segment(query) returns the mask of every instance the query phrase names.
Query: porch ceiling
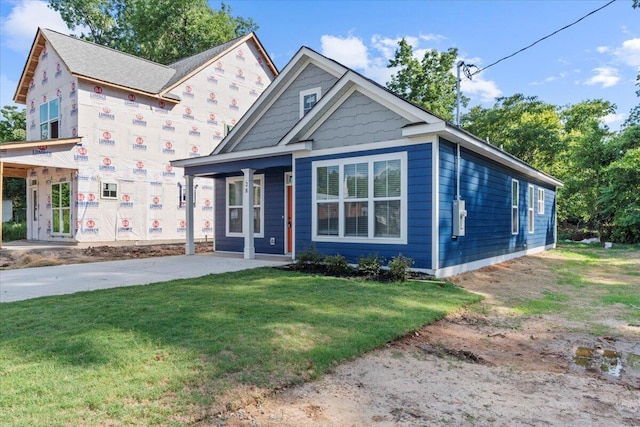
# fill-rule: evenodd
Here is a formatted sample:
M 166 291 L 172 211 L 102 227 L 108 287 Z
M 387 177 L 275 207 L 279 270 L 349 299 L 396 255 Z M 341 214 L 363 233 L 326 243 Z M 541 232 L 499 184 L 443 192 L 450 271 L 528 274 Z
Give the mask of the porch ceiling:
M 246 167 L 258 171 L 262 171 L 266 169 L 284 167 L 291 167 L 292 163 L 292 157 L 289 153 L 285 155 L 249 159 L 213 164 L 206 164 L 195 166 L 185 167 L 184 171 L 185 175 L 202 176 L 200 177 L 239 172 Z

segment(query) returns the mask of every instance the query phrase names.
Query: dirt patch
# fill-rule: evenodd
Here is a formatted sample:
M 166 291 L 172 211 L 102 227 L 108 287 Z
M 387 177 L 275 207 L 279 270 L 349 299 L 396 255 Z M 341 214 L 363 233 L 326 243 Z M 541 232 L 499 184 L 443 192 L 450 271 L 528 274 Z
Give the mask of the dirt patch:
M 343 364 L 320 381 L 277 392 L 260 402 L 243 408 L 241 414 L 231 412 L 218 417 L 212 425 L 245 426 L 410 426 L 435 425 L 607 425 L 640 426 L 640 328 L 633 325 L 640 320 L 626 322 L 619 320 L 623 307 L 609 306 L 599 310 L 585 288 L 558 285 L 558 274 L 554 268 L 560 262 L 552 252 L 519 259 L 455 277 L 453 281 L 466 289 L 486 296 L 483 302 L 421 329 L 363 357 Z M 513 308 L 528 301 L 561 294 L 572 300 L 571 315 L 565 310 L 551 313 L 523 315 Z M 590 348 L 589 358 L 582 364 L 575 362 L 580 348 Z M 608 335 L 594 334 L 593 325 L 605 325 Z M 616 278 L 601 270 L 598 275 L 615 284 Z M 640 254 L 631 254 L 631 262 L 640 266 Z M 612 363 L 621 363 L 616 376 L 610 368 Z M 617 354 L 619 359 L 603 359 L 604 354 Z M 579 317 L 584 309 L 586 321 Z
M 139 258 L 145 258 L 178 255 L 184 255 L 184 244 L 161 244 L 157 245 L 123 246 L 97 246 L 84 248 L 68 247 L 63 247 L 47 249 L 38 249 L 22 251 L 6 251 L 0 254 L 0 270 L 16 269 L 57 265 L 106 261 Z M 196 253 L 204 253 L 213 251 L 211 242 L 196 243 Z

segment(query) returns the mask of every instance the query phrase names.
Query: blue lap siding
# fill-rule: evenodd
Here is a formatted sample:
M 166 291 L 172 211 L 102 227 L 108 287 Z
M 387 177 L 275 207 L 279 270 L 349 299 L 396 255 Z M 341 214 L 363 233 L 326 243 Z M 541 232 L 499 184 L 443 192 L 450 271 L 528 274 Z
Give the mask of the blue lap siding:
M 264 238 L 256 237 L 254 241 L 256 253 L 275 254 L 283 254 L 285 241 L 284 218 L 284 198 L 285 194 L 284 181 L 284 173 L 291 170 L 288 168 L 277 168 L 264 171 L 257 170 L 255 174 L 264 174 L 266 186 L 264 196 Z M 226 237 L 226 177 L 233 175 L 226 175 L 215 178 L 215 202 L 216 206 L 215 223 L 216 251 L 225 251 L 242 252 L 244 248 L 244 237 Z M 270 244 L 270 238 L 275 238 L 275 245 Z M 238 174 L 232 176 L 242 176 Z
M 455 144 L 440 138 L 439 147 L 439 256 L 440 268 L 448 267 L 553 244 L 555 240 L 555 188 L 549 186 L 463 148 L 461 152 L 460 196 L 466 203 L 467 216 L 465 237 L 452 238 L 452 203 L 455 198 L 456 187 L 455 174 Z M 512 234 L 511 223 L 511 192 L 512 178 L 519 182 L 518 202 L 519 229 L 517 234 Z M 529 183 L 534 187 L 534 233 L 528 233 L 527 218 L 528 200 L 527 193 Z M 538 188 L 544 188 L 545 209 L 544 214 L 537 213 Z
M 326 156 L 299 158 L 295 160 L 295 211 L 296 225 L 295 246 L 297 254 L 309 248 L 312 242 L 312 185 L 312 170 L 311 165 L 313 161 L 348 158 L 406 151 L 408 167 L 407 175 L 408 237 L 407 244 L 371 244 L 340 242 L 337 238 L 335 242 L 313 242 L 320 253 L 329 255 L 340 254 L 346 257 L 349 262 L 356 263 L 361 255 L 377 254 L 387 261 L 400 253 L 415 260 L 414 268 L 431 269 L 431 243 L 432 157 L 432 144 L 422 144 L 403 147 L 344 153 Z

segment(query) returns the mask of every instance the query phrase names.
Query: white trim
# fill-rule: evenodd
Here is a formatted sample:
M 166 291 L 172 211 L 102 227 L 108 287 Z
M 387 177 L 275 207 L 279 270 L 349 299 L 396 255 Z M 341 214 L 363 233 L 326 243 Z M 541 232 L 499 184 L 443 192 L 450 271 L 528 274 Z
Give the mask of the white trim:
M 306 115 L 304 111 L 305 106 L 304 103 L 304 99 L 306 96 L 316 94 L 316 100 L 314 104 L 307 113 L 318 103 L 321 98 L 321 87 L 316 87 L 314 88 L 300 91 L 299 96 L 299 119 Z
M 245 177 L 241 176 L 233 176 L 225 178 L 225 237 L 244 237 L 244 232 L 229 232 L 229 182 L 238 182 L 243 183 Z M 259 238 L 264 238 L 264 194 L 265 186 L 264 173 L 259 175 L 254 175 L 253 179 L 254 183 L 259 179 L 261 188 L 260 195 L 260 233 L 254 233 L 254 237 Z M 242 204 L 233 207 L 243 207 Z M 251 196 L 252 200 L 253 196 Z
M 404 139 L 390 140 L 364 144 L 352 145 L 309 151 L 301 151 L 296 152 L 296 158 L 317 157 L 331 155 L 351 153 L 357 153 L 362 151 L 366 151 L 391 148 L 399 148 L 413 145 L 430 144 L 438 140 L 435 135 L 431 138 L 424 138 L 412 140 Z M 286 146 L 292 146 L 290 144 Z
M 511 235 L 518 235 L 520 227 L 519 220 L 520 203 L 519 202 L 519 181 L 515 179 L 512 179 L 510 188 L 511 200 L 510 214 L 511 218 Z M 515 218 L 517 222 L 516 227 L 516 231 L 514 231 L 514 217 L 513 212 L 514 208 L 518 209 Z M 516 191 L 515 206 L 514 204 L 514 200 L 513 196 L 514 192 L 513 185 L 515 182 L 517 186 Z
M 532 184 L 528 184 L 527 189 L 527 230 L 529 234 L 535 233 L 535 196 L 534 187 Z
M 432 257 L 432 270 L 436 271 L 439 267 L 439 201 L 440 197 L 439 190 L 439 143 L 437 139 L 432 144 L 432 216 L 431 233 L 432 237 L 431 241 Z
M 378 155 L 360 156 L 317 161 L 311 162 L 312 186 L 312 241 L 325 242 L 352 243 L 379 244 L 407 244 L 408 226 L 408 207 L 407 198 L 408 184 L 407 180 L 408 172 L 407 151 L 388 153 Z M 374 206 L 375 200 L 373 192 L 373 166 L 375 162 L 400 160 L 401 176 L 400 186 L 401 190 L 400 196 L 396 199 L 400 199 L 400 238 L 390 238 L 374 237 L 375 229 L 375 211 Z M 350 199 L 344 199 L 344 164 L 368 163 L 368 182 L 369 188 L 367 201 L 370 214 L 369 219 L 368 232 L 370 237 L 345 237 L 344 222 L 344 203 Z M 339 225 L 338 236 L 317 236 L 317 207 L 318 201 L 316 192 L 317 186 L 317 168 L 324 166 L 339 166 L 339 197 L 331 202 L 338 203 L 338 221 Z
M 554 244 L 532 248 L 517 252 L 502 255 L 461 264 L 436 270 L 435 273 L 435 278 L 443 278 L 452 276 L 500 263 L 524 256 L 536 254 L 556 247 L 555 242 Z
M 537 203 L 538 201 L 537 210 L 537 214 L 544 215 L 545 213 L 545 189 L 540 187 L 538 187 L 537 192 L 538 196 Z
M 282 146 L 272 146 L 251 150 L 245 150 L 237 152 L 226 153 L 185 159 L 171 160 L 170 164 L 175 167 L 191 167 L 205 165 L 209 165 L 241 160 L 252 160 L 257 158 L 272 157 L 285 154 L 290 154 L 297 151 L 310 151 L 312 147 L 311 141 L 306 141 Z

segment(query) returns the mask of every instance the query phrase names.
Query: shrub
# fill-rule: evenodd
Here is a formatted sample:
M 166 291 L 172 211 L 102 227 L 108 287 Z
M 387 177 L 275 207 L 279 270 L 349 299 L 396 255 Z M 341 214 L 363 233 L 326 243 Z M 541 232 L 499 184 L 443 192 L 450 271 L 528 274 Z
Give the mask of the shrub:
M 319 269 L 322 265 L 326 256 L 320 254 L 313 243 L 307 247 L 296 255 L 296 261 L 295 265 L 297 269 L 311 269 L 315 271 Z
M 27 235 L 27 228 L 26 223 L 2 223 L 2 240 L 6 242 L 15 240 L 19 240 L 26 239 Z
M 351 272 L 351 267 L 344 256 L 337 254 L 336 255 L 328 256 L 324 259 L 324 263 L 326 264 L 327 272 L 332 275 L 338 275 L 336 276 L 346 275 Z
M 400 254 L 397 256 L 392 258 L 388 264 L 389 272 L 393 281 L 405 281 L 409 279 L 410 275 L 410 267 L 414 264 L 414 260 Z
M 378 278 L 380 274 L 381 270 L 381 260 L 378 254 L 370 254 L 365 256 L 364 255 L 359 258 L 357 268 L 359 273 L 371 278 Z

